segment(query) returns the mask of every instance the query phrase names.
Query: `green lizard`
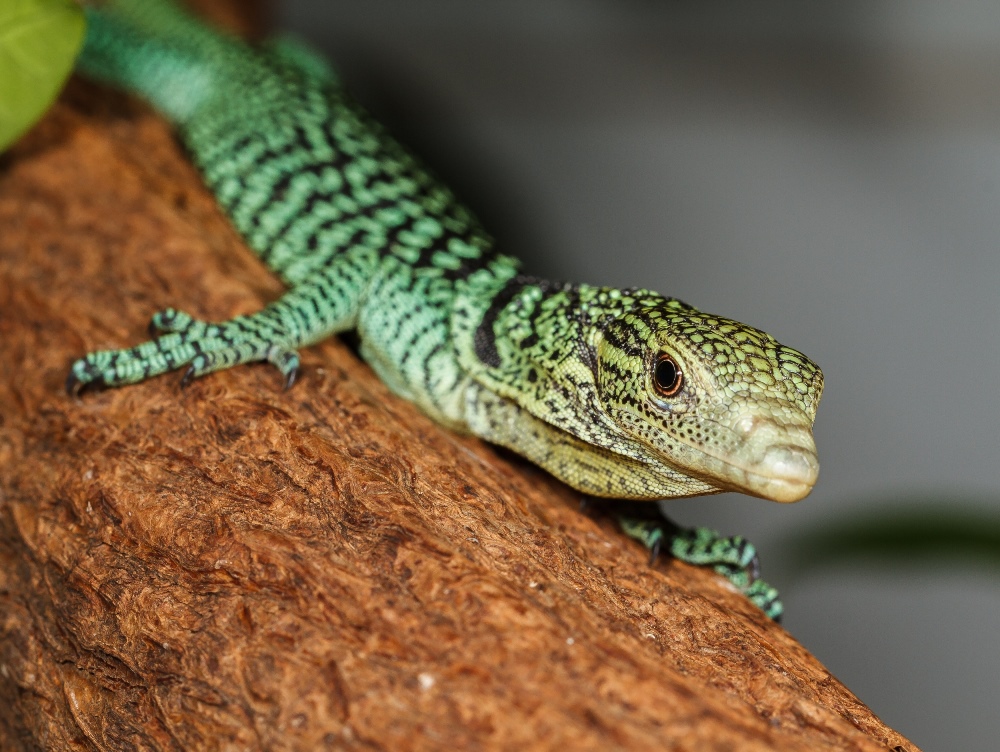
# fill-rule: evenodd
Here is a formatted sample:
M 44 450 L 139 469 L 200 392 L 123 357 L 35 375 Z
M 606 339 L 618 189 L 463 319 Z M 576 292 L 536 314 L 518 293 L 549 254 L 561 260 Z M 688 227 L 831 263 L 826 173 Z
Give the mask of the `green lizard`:
M 510 448 L 586 495 L 650 501 L 732 490 L 787 503 L 808 495 L 819 471 L 811 429 L 822 388 L 822 373 L 810 360 L 758 330 L 649 291 L 552 283 L 522 275 L 517 259 L 496 252 L 492 239 L 454 195 L 350 98 L 326 62 L 305 48 L 283 40 L 253 46 L 205 26 L 168 0 L 120 0 L 88 12 L 89 30 L 79 66 L 84 73 L 141 94 L 171 120 L 217 199 L 245 240 L 290 288 L 285 295 L 256 314 L 208 324 L 172 308 L 152 316 L 155 339 L 128 349 L 94 352 L 73 363 L 66 388 L 75 395 L 86 385 L 119 386 L 187 366 L 183 381 L 238 364 L 264 360 L 276 365 L 290 387 L 299 367 L 298 349 L 345 330 L 357 330 L 361 355 L 388 386 L 444 425 Z M 656 553 L 662 546 L 679 559 L 717 569 L 773 618 L 783 611 L 775 590 L 757 578 L 757 552 L 742 537 L 724 538 L 707 529 L 684 530 L 623 503 L 620 520 L 625 531 Z

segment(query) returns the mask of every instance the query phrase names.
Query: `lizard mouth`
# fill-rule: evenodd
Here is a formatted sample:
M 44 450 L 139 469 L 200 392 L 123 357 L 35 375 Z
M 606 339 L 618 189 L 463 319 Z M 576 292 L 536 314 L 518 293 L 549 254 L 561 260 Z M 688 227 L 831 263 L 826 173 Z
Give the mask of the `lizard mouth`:
M 729 454 L 723 455 L 707 452 L 715 467 L 710 469 L 711 474 L 729 490 L 783 503 L 799 501 L 810 493 L 818 478 L 819 466 L 815 444 L 810 426 L 806 425 L 780 423 L 766 418 L 745 416 L 738 419 L 728 427 L 741 438 Z
M 818 478 L 819 466 L 814 445 L 810 438 L 809 447 L 798 444 L 781 444 L 768 446 L 759 462 L 745 467 L 737 464 L 730 465 L 738 490 L 756 496 L 774 501 L 786 503 L 798 501 L 804 498 L 810 493 Z

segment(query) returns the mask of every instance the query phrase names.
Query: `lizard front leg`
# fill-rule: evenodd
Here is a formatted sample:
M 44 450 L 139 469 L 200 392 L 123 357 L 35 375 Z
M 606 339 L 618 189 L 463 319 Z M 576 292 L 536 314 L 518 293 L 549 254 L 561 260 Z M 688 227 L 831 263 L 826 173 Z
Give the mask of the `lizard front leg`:
M 136 382 L 187 366 L 182 385 L 199 376 L 240 364 L 265 360 L 276 366 L 282 374 L 286 388 L 295 381 L 299 365 L 298 348 L 354 326 L 358 304 L 367 280 L 345 255 L 329 265 L 315 282 L 294 287 L 281 298 L 257 313 L 218 323 L 200 321 L 181 311 L 169 309 L 153 315 L 150 329 L 155 338 L 131 348 L 93 352 L 73 363 L 66 382 L 67 391 L 75 395 L 88 385 L 113 387 Z
M 754 545 L 741 536 L 725 537 L 706 527 L 682 528 L 664 515 L 656 504 L 625 502 L 613 502 L 608 505 L 625 534 L 643 544 L 650 552 L 650 563 L 654 563 L 660 551 L 666 551 L 674 558 L 693 565 L 709 567 L 724 577 L 774 621 L 779 622 L 784 610 L 777 590 L 759 578 L 760 570 L 759 558 Z

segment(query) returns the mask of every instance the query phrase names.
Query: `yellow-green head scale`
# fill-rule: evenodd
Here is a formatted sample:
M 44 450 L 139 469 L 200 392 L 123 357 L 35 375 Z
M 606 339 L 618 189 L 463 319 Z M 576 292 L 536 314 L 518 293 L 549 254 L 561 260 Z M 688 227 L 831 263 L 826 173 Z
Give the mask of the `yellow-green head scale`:
M 823 385 L 822 371 L 804 355 L 780 344 L 768 334 L 735 321 L 697 311 L 673 300 L 660 305 L 624 312 L 605 323 L 597 335 L 598 391 L 604 411 L 621 429 L 650 450 L 651 459 L 720 491 L 732 490 L 782 502 L 797 501 L 808 494 L 817 480 L 818 466 L 812 428 Z

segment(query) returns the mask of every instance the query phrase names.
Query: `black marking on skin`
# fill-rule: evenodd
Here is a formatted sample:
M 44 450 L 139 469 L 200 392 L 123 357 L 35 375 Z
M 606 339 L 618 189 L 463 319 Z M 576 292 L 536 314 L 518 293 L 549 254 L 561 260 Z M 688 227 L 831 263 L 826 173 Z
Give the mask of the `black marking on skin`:
M 524 320 L 530 334 L 520 341 L 520 348 L 527 349 L 537 342 L 537 324 L 539 319 L 543 314 L 543 304 L 548 295 L 546 290 L 539 300 L 534 301 L 533 308 Z M 520 319 L 524 317 L 523 309 L 527 306 L 524 300 L 518 302 L 518 307 L 517 314 Z
M 641 357 L 643 353 L 642 343 L 638 341 L 630 327 L 625 335 L 624 339 L 618 327 L 606 327 L 603 331 L 604 338 L 615 348 L 619 350 L 626 355 L 632 357 Z
M 577 354 L 579 359 L 588 369 L 592 373 L 595 383 L 598 378 L 598 361 L 596 351 L 585 339 L 585 333 L 589 330 L 582 326 L 578 328 L 577 345 Z
M 268 198 L 264 205 L 268 206 L 285 201 L 287 191 L 290 186 L 292 181 L 298 174 L 293 171 L 288 171 L 283 174 L 272 184 Z M 257 222 L 259 227 L 259 218 Z
M 401 368 L 407 363 L 417 342 L 438 325 L 438 321 L 431 319 L 423 324 L 420 328 L 414 331 L 406 343 L 402 357 L 398 363 Z M 396 329 L 398 334 L 401 327 Z
M 477 257 L 463 259 L 458 267 L 453 270 L 445 270 L 442 276 L 445 279 L 452 282 L 465 279 L 476 271 L 487 266 L 494 256 L 492 252 L 480 252 Z
M 285 220 L 284 224 L 276 228 L 265 241 L 270 245 L 285 239 L 288 232 L 294 229 L 303 218 L 308 217 L 320 201 L 331 205 L 336 194 L 313 190 L 306 199 L 302 207 L 290 214 Z M 311 252 L 317 248 L 320 229 L 328 229 L 342 222 L 350 222 L 355 216 L 346 217 L 341 216 L 336 219 L 329 219 L 310 232 L 307 242 L 307 249 Z M 259 230 L 259 219 L 256 226 Z
M 426 353 L 421 363 L 421 370 L 425 375 L 430 373 L 430 369 L 429 366 L 432 359 L 444 349 L 444 344 L 441 341 L 432 347 L 429 352 Z
M 487 366 L 497 368 L 502 364 L 496 346 L 496 335 L 494 331 L 494 325 L 500 313 L 520 291 L 533 282 L 532 279 L 518 275 L 513 278 L 495 295 L 474 334 L 474 351 L 478 359 Z
M 263 151 L 256 155 L 254 159 L 241 167 L 245 172 L 241 175 L 246 178 L 251 171 L 269 168 L 275 162 L 289 156 L 297 156 L 304 147 L 293 137 L 282 141 L 280 145 L 274 146 L 266 143 Z M 226 159 L 227 154 L 221 154 L 216 157 L 206 161 L 206 166 L 218 168 L 218 162 Z M 228 170 L 221 174 L 230 175 L 240 174 Z

